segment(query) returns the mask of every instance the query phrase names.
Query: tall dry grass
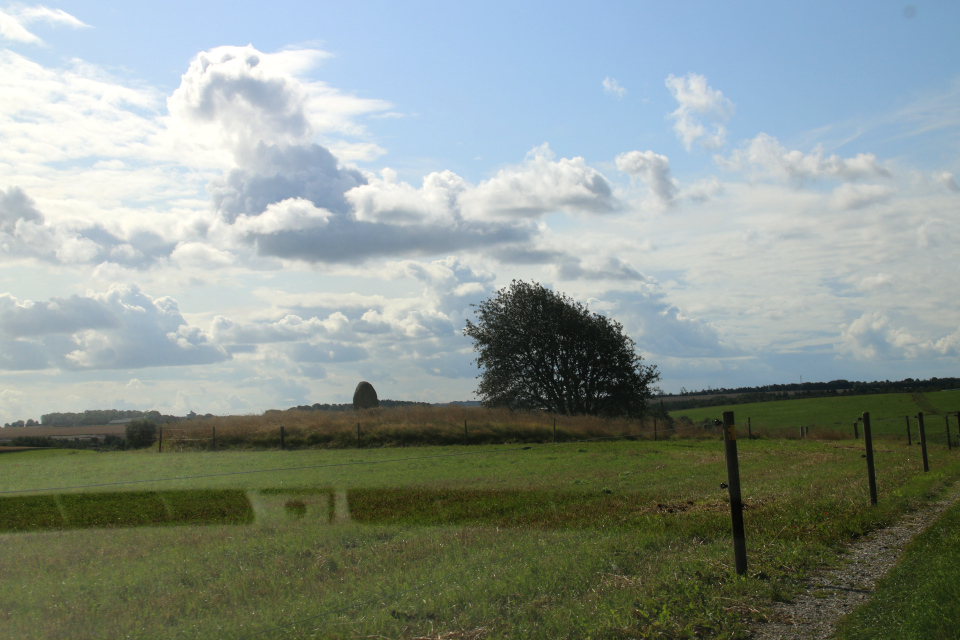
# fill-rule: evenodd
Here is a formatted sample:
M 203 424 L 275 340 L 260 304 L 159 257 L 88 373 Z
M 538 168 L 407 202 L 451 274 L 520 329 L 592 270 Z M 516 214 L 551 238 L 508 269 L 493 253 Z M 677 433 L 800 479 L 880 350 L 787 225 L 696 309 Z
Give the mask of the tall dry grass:
M 344 412 L 291 410 L 254 415 L 199 418 L 163 427 L 164 446 L 184 448 L 210 448 L 215 430 L 217 447 L 279 447 L 281 426 L 285 434 L 285 447 L 353 448 L 358 446 L 357 424 L 360 428 L 359 447 L 550 442 L 554 440 L 554 421 L 556 425 L 556 441 L 565 441 L 620 437 L 654 438 L 654 418 L 634 419 L 612 419 L 593 416 L 570 416 L 451 405 L 447 406 L 417 406 Z M 708 436 L 710 431 L 677 424 L 678 429 L 666 428 L 661 420 L 657 426 L 656 438 Z

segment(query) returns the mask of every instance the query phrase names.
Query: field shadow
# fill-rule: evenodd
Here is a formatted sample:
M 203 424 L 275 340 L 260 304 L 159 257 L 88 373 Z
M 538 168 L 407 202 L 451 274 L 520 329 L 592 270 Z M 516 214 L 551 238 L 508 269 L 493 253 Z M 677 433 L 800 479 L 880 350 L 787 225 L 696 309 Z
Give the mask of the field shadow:
M 0 498 L 0 533 L 52 530 L 154 526 L 248 524 L 254 521 L 254 513 L 246 492 L 241 490 L 181 490 L 156 492 L 81 493 L 50 495 L 16 496 Z

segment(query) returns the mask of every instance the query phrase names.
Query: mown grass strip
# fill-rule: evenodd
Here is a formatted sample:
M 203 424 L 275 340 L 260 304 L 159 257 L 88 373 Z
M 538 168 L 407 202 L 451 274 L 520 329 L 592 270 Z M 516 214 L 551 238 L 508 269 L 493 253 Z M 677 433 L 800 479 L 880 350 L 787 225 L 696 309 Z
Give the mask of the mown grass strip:
M 921 639 L 928 640 L 956 638 L 960 629 L 960 609 L 957 605 L 960 600 L 960 502 L 949 508 L 938 520 L 908 546 L 899 562 L 879 584 L 872 599 L 838 624 L 837 640 L 877 639 Z
M 245 524 L 253 521 L 253 511 L 245 492 L 240 490 L 184 490 L 161 492 L 90 493 L 54 495 L 0 497 L 0 532 L 14 532 L 61 529 L 106 528 L 196 524 Z
M 535 528 L 539 529 L 592 528 L 615 525 L 632 526 L 641 514 L 652 512 L 651 506 L 638 494 L 615 495 L 609 490 L 591 493 L 514 490 L 471 490 L 418 488 L 388 489 L 358 489 L 347 492 L 352 520 L 359 523 L 413 526 L 487 526 Z M 673 511 L 673 507 L 661 504 L 662 512 Z

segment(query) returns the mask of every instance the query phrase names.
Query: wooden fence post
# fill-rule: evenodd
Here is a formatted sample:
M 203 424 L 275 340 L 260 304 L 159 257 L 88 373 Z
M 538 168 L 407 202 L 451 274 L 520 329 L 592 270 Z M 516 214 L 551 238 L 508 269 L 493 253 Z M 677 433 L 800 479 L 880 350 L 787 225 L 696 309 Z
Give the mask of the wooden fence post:
M 946 435 L 948 447 L 948 450 L 952 450 L 951 437 L 949 427 L 949 416 L 945 414 L 945 421 Z
M 908 446 L 912 446 L 912 436 L 910 427 L 909 416 L 905 416 L 906 423 L 906 427 L 908 439 Z
M 159 430 L 158 449 L 158 453 L 162 452 L 162 443 L 163 429 L 161 426 Z
M 722 413 L 723 432 L 728 479 L 727 483 L 729 491 L 736 571 L 737 575 L 745 575 L 747 571 L 747 563 L 741 492 L 734 415 L 733 411 Z
M 929 465 L 926 441 L 924 419 L 923 413 L 921 410 L 917 415 L 918 425 L 920 437 L 920 441 L 922 452 L 923 472 L 929 472 Z
M 864 427 L 864 433 L 869 489 L 871 505 L 877 505 L 877 493 L 872 440 L 872 435 L 869 412 L 864 412 L 861 417 Z
M 855 439 L 859 439 L 858 427 L 858 423 L 856 420 L 853 424 L 854 432 Z
M 752 430 L 751 419 L 752 418 L 748 417 L 748 425 L 747 423 L 748 429 L 748 439 L 752 439 Z

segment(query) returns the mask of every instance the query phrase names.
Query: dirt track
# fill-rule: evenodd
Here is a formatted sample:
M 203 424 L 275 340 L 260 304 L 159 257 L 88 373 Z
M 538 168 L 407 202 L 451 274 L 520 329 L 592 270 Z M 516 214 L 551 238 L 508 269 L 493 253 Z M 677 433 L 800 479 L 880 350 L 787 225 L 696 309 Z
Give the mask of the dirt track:
M 821 572 L 811 577 L 804 592 L 791 601 L 775 604 L 767 622 L 754 626 L 752 640 L 826 640 L 833 635 L 834 625 L 839 619 L 870 598 L 877 583 L 896 563 L 906 544 L 930 525 L 955 501 L 960 498 L 960 490 L 954 487 L 945 498 L 905 516 L 896 524 L 873 533 L 849 547 L 846 554 L 849 563 L 838 569 Z

